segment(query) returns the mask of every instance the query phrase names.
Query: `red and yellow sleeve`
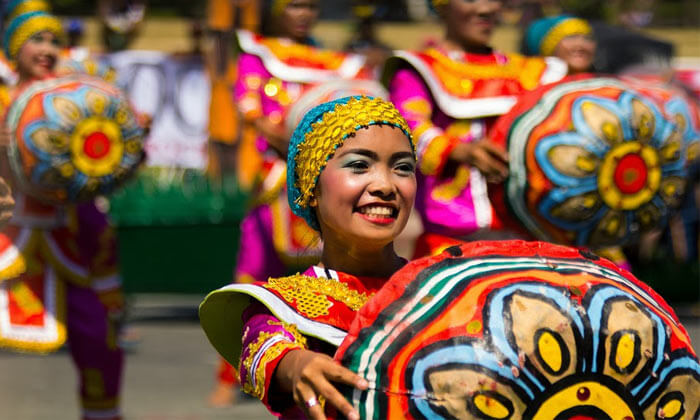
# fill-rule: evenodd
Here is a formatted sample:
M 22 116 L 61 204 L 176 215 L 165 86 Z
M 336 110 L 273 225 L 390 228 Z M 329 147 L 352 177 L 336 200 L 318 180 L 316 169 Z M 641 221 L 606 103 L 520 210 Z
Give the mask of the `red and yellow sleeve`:
M 269 401 L 270 397 L 269 392 L 277 366 L 289 351 L 307 348 L 306 338 L 299 333 L 295 325 L 279 321 L 262 307 L 254 307 L 249 309 L 257 312 L 247 320 L 244 327 L 243 346 L 239 369 L 240 381 L 243 391 L 261 400 L 272 413 L 276 412 Z

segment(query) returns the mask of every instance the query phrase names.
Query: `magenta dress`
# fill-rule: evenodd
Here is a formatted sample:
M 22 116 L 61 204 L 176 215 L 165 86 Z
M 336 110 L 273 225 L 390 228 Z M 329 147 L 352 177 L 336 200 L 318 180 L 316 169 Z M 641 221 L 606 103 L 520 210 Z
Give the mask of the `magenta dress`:
M 455 244 L 446 238 L 461 239 L 482 229 L 496 228 L 493 208 L 489 200 L 485 178 L 477 169 L 450 161 L 449 156 L 454 147 L 461 142 L 466 143 L 484 138 L 496 117 L 507 112 L 515 103 L 522 92 L 535 88 L 542 83 L 556 81 L 566 75 L 566 66 L 557 59 L 526 58 L 518 55 L 494 53 L 482 55 L 448 52 L 432 48 L 421 52 L 398 51 L 386 64 L 383 79 L 389 90 L 391 99 L 406 119 L 416 138 L 419 164 L 419 174 L 416 207 L 422 219 L 426 233 L 419 239 L 416 256 L 438 253 L 444 246 Z

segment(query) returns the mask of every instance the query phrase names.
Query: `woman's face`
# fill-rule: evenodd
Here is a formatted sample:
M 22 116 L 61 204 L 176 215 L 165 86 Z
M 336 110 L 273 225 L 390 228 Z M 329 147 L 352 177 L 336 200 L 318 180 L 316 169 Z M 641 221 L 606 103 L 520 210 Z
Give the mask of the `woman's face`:
M 60 43 L 57 37 L 51 32 L 45 31 L 34 35 L 25 42 L 20 49 L 17 56 L 17 68 L 21 79 L 41 79 L 50 76 L 54 71 L 59 53 Z
M 415 161 L 409 141 L 400 129 L 386 125 L 373 125 L 365 129 L 360 129 L 354 137 L 348 138 L 329 161 L 320 176 L 315 193 L 317 214 L 324 242 L 337 241 L 347 248 L 362 247 L 367 250 L 380 249 L 392 242 L 404 229 L 414 202 L 416 191 Z
M 554 51 L 554 55 L 566 62 L 569 68 L 569 73 L 573 74 L 591 71 L 593 61 L 595 53 L 596 44 L 592 37 L 583 35 L 577 35 L 563 38 L 556 47 Z
M 448 35 L 458 42 L 462 44 L 474 47 L 488 47 L 492 33 L 497 23 L 502 4 L 502 1 L 490 0 L 450 0 L 448 4 L 444 6 L 440 12 L 446 23 Z
M 279 24 L 285 35 L 299 41 L 302 41 L 309 37 L 312 29 L 317 19 L 319 12 L 318 0 L 290 0 L 285 7 L 279 19 Z

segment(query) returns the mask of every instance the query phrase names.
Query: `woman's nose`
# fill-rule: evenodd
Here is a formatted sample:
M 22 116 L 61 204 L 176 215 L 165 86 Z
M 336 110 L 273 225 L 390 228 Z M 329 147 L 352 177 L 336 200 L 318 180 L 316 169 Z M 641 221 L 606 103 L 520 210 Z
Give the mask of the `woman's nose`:
M 369 192 L 374 195 L 387 196 L 392 194 L 396 191 L 393 183 L 391 179 L 391 175 L 390 171 L 384 170 L 377 170 L 373 175 L 372 181 L 369 187 Z

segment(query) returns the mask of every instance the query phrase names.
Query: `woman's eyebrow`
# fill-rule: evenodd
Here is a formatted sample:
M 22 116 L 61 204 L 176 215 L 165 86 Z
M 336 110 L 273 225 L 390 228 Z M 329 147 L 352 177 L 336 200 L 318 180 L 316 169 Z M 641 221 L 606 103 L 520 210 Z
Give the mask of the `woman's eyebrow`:
M 379 160 L 378 154 L 372 150 L 360 148 L 357 148 L 353 149 L 341 150 L 340 154 L 338 155 L 339 157 L 344 156 L 348 154 L 357 154 L 365 156 L 374 160 Z
M 401 152 L 397 152 L 391 155 L 391 161 L 395 161 L 407 158 L 409 158 L 413 159 L 414 157 L 413 152 L 403 151 Z

